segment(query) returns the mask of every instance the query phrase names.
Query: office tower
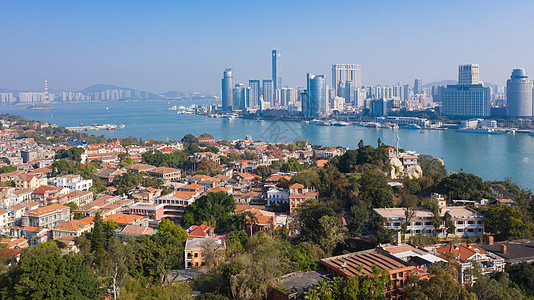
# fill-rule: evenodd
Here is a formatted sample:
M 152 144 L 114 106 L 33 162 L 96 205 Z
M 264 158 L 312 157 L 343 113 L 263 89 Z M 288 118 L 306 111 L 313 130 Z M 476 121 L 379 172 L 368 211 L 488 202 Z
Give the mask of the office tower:
M 420 79 L 415 79 L 414 82 L 414 86 L 413 91 L 415 95 L 423 94 L 422 85 L 422 83 Z
M 281 59 L 281 55 L 280 50 L 275 49 L 277 50 L 272 50 L 272 76 L 273 88 L 274 90 L 281 89 L 282 87 L 282 78 Z
M 273 104 L 274 106 L 274 96 L 273 81 L 268 79 L 265 79 L 264 81 L 263 79 L 262 86 L 263 102 L 268 102 L 272 108 Z
M 296 89 L 290 88 L 282 88 L 281 91 L 281 101 L 280 105 L 283 106 L 288 107 L 291 105 L 295 104 L 298 100 L 298 92 Z
M 516 117 L 529 117 L 533 116 L 533 100 L 532 96 L 533 82 L 528 79 L 525 69 L 521 68 L 512 70 L 511 78 L 507 82 L 506 93 L 507 97 L 506 114 L 507 116 Z
M 403 88 L 403 95 L 402 100 L 406 101 L 407 100 L 409 99 L 410 95 L 410 90 L 409 85 L 404 85 Z
M 491 115 L 491 96 L 490 89 L 479 82 L 478 65 L 463 65 L 459 67 L 459 81 L 457 85 L 448 85 L 443 89 L 442 98 L 442 115 L 446 116 L 461 117 L 486 117 Z
M 246 110 L 247 107 L 249 107 L 249 93 L 250 89 L 249 88 L 244 86 L 244 84 L 236 84 L 234 89 L 233 90 L 233 110 Z
M 324 75 L 314 75 L 308 72 L 307 77 L 307 108 L 306 115 L 310 116 L 319 117 L 326 117 L 328 114 L 328 102 L 326 90 L 326 80 Z
M 387 114 L 387 102 L 384 98 L 377 100 L 372 100 L 371 103 L 370 112 L 371 116 L 376 117 L 382 116 L 386 116 Z
M 308 97 L 308 92 L 307 90 L 303 90 L 299 92 L 299 100 L 301 104 L 301 110 L 302 114 L 306 116 L 310 116 L 311 114 L 309 106 Z
M 249 80 L 250 95 L 249 98 L 249 107 L 255 107 L 259 106 L 261 93 L 260 90 L 260 80 Z
M 233 89 L 234 83 L 232 69 L 230 68 L 226 68 L 223 74 L 222 85 L 222 109 L 225 110 L 232 110 L 233 108 Z
M 459 68 L 458 85 L 470 85 L 479 84 L 479 65 L 477 64 L 468 64 L 464 65 L 460 65 Z
M 332 64 L 332 86 L 337 90 L 339 82 L 344 82 L 349 81 L 355 83 L 357 87 L 361 87 L 361 66 L 354 64 Z

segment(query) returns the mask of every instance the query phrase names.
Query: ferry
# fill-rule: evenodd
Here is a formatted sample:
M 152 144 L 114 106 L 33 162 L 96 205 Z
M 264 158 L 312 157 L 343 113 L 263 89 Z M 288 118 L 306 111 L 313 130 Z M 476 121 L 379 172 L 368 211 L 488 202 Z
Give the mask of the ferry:
M 25 109 L 29 110 L 46 110 L 53 109 L 53 108 L 50 104 L 46 103 L 47 104 L 43 104 L 37 105 L 33 104 Z
M 331 126 L 346 126 L 350 125 L 350 123 L 343 121 L 339 121 L 331 123 Z
M 420 130 L 421 128 L 422 127 L 416 124 L 410 124 L 408 125 L 404 128 L 409 129 L 415 129 Z
M 505 134 L 505 132 L 504 131 L 496 130 L 492 128 L 483 127 L 481 128 L 467 128 L 463 127 L 465 128 L 458 128 L 458 132 L 476 133 L 491 134 Z

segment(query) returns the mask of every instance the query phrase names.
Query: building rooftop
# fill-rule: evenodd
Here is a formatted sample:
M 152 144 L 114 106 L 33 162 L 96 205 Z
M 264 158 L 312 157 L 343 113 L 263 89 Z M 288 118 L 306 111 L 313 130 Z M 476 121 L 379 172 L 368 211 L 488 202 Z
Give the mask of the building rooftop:
M 524 239 L 526 240 L 521 240 L 500 242 L 496 242 L 492 245 L 484 244 L 479 244 L 478 246 L 503 258 L 509 263 L 530 262 L 534 262 L 534 241 Z M 506 253 L 503 253 L 501 247 L 502 245 L 506 246 Z
M 379 268 L 385 270 L 390 271 L 402 269 L 410 270 L 414 268 L 405 262 L 395 257 L 379 253 L 378 251 L 373 249 L 364 251 L 356 252 L 348 254 L 321 259 L 321 263 L 326 266 L 336 270 L 346 276 L 359 276 L 372 274 L 372 266 L 375 265 Z
M 300 272 L 292 273 L 285 275 L 277 280 L 276 285 L 278 286 L 282 286 L 284 290 L 283 292 L 288 295 L 297 292 L 297 293 L 305 291 L 313 287 L 318 284 L 318 283 L 329 279 L 326 272 L 322 271 L 310 271 L 306 272 Z
M 29 211 L 24 215 L 28 216 L 37 217 L 51 213 L 52 213 L 65 209 L 70 209 L 68 208 L 70 207 L 59 204 L 51 204 L 51 205 L 40 207 L 36 209 Z

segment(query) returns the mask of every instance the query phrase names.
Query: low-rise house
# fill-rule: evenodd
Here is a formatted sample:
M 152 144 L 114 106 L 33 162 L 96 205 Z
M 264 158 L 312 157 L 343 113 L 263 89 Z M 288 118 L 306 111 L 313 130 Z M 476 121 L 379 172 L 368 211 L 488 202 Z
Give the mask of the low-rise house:
M 27 239 L 23 237 L 18 237 L 20 238 L 2 238 L 0 241 L 0 243 L 6 244 L 8 249 L 22 249 L 28 247 L 28 243 Z
M 68 221 L 61 223 L 57 226 L 52 229 L 52 233 L 53 239 L 59 239 L 63 237 L 78 237 L 86 232 L 90 232 L 94 226 L 93 219 L 94 221 L 94 216 L 90 216 L 79 220 L 74 220 Z
M 17 190 L 13 191 L 2 200 L 3 204 L 2 202 L 4 208 L 22 203 L 31 201 L 32 197 L 33 190 L 31 189 L 19 189 L 21 190 Z
M 94 215 L 98 213 L 104 218 L 120 211 L 127 210 L 128 206 L 133 204 L 135 202 L 131 199 L 125 199 L 121 196 L 117 196 L 99 195 L 95 200 L 83 205 L 74 211 L 75 213 L 78 212 L 85 216 L 89 216 Z
M 14 181 L 22 174 L 25 172 L 18 170 L 17 171 L 0 174 L 0 182 L 10 181 Z
M 206 262 L 217 265 L 219 261 L 223 257 L 226 250 L 225 240 L 224 237 L 214 237 L 210 238 L 198 238 L 188 239 L 186 242 L 184 252 L 185 259 L 184 260 L 186 269 L 192 268 L 205 267 L 207 266 Z
M 505 265 L 504 259 L 488 252 L 474 245 L 468 244 L 461 244 L 457 245 L 450 245 L 434 249 L 435 253 L 444 259 L 457 261 L 461 267 L 461 273 L 460 284 L 473 283 L 476 279 L 471 272 L 467 271 L 476 268 L 481 271 L 482 275 L 491 273 L 496 271 L 499 272 L 503 272 Z
M 388 245 L 376 248 L 377 252 L 385 253 L 400 259 L 412 265 L 416 266 L 416 268 L 426 268 L 435 263 L 440 262 L 446 262 L 446 260 L 432 254 L 428 251 L 419 247 L 409 244 L 401 244 L 397 245 Z
M 152 170 L 156 169 L 156 167 L 148 164 L 144 164 L 140 163 L 138 164 L 134 164 L 124 167 L 128 170 L 132 172 L 137 174 L 143 172 L 147 172 L 147 173 Z
M 214 236 L 214 228 L 204 224 L 200 224 L 202 225 L 193 225 L 189 228 L 187 229 L 188 237 L 191 238 L 206 238 L 212 236 Z
M 147 226 L 130 225 L 126 225 L 125 227 L 120 230 L 118 230 L 115 234 L 120 237 L 126 236 L 133 237 L 137 237 L 143 235 L 152 235 L 154 234 L 158 231 L 154 229 Z
M 0 209 L 0 232 L 4 232 L 9 229 L 10 225 L 12 224 L 11 220 L 9 216 L 9 212 L 8 210 Z
M 186 207 L 194 202 L 200 195 L 199 193 L 193 192 L 175 191 L 175 192 L 156 198 L 154 201 L 155 204 L 164 204 L 164 218 L 167 218 L 174 222 L 174 223 L 179 224 Z
M 199 193 L 203 193 L 205 191 L 205 187 L 201 185 L 193 183 L 193 184 L 186 185 L 179 188 L 178 187 L 178 191 L 189 192 Z
M 493 242 L 493 236 L 488 236 L 488 244 L 479 244 L 478 247 L 482 248 L 487 251 L 492 253 L 504 259 L 507 264 L 514 264 L 524 262 L 530 263 L 534 263 L 534 241 L 526 239 L 521 240 L 509 241 Z
M 158 221 L 162 219 L 164 215 L 164 204 L 143 203 L 139 202 L 129 206 L 128 210 L 130 215 L 134 215 L 145 216 L 152 220 Z
M 273 186 L 268 189 L 265 194 L 266 205 L 269 206 L 273 205 L 288 204 L 289 202 L 289 191 L 282 188 L 280 188 Z
M 126 152 L 124 148 L 120 145 L 119 141 L 115 142 L 107 145 L 102 143 L 100 144 L 94 144 L 88 145 L 84 147 L 85 151 L 81 156 L 82 158 L 82 163 L 88 163 L 94 160 L 100 160 L 106 163 L 115 163 L 119 161 L 118 156 L 121 152 L 122 153 Z
M 474 237 L 483 235 L 484 231 L 484 216 L 471 208 L 463 206 L 453 206 L 449 207 L 441 207 L 440 216 L 443 221 L 439 228 L 434 227 L 432 210 L 425 208 L 419 208 L 415 209 L 414 214 L 408 225 L 408 229 L 405 235 L 407 237 L 423 234 L 424 235 L 445 237 L 447 234 L 447 229 L 444 222 L 445 214 L 448 213 L 456 228 L 454 233 L 450 236 L 459 236 Z M 373 214 L 382 217 L 386 219 L 385 228 L 393 229 L 400 231 L 403 223 L 406 217 L 406 208 L 373 208 Z
M 128 225 L 143 226 L 148 226 L 149 220 L 149 218 L 144 216 L 134 215 L 129 215 L 120 213 L 116 213 L 109 216 L 103 219 L 104 222 L 111 220 L 116 222 L 120 228 L 123 228 Z
M 10 207 L 8 211 L 9 211 L 10 216 L 9 214 L 10 221 L 13 225 L 18 226 L 20 226 L 22 222 L 22 218 L 23 214 L 29 210 L 27 207 L 19 204 Z
M 179 169 L 164 167 L 160 167 L 147 171 L 149 175 L 156 178 L 160 178 L 166 181 L 168 181 L 177 180 L 181 178 L 181 170 Z
M 86 204 L 92 201 L 93 201 L 93 192 L 87 191 L 83 191 L 75 190 L 65 195 L 63 199 L 63 203 L 59 203 L 62 204 L 72 202 L 76 204 L 78 207 Z
M 150 187 L 146 188 L 143 188 L 135 190 L 131 193 L 131 197 L 135 200 L 137 201 L 148 202 L 146 203 L 151 202 L 156 198 L 161 196 L 162 190 L 163 189 L 158 189 Z
M 48 205 L 50 203 L 63 203 L 63 200 L 69 192 L 69 188 L 59 187 L 44 186 L 44 187 L 39 188 L 32 193 L 32 201 L 38 202 L 42 206 Z
M 319 194 L 313 189 L 305 188 L 303 184 L 295 183 L 289 186 L 289 207 L 290 215 L 294 215 L 297 211 L 296 210 L 300 204 L 308 200 L 313 199 L 318 199 Z
M 15 180 L 15 187 L 18 189 L 35 189 L 41 186 L 46 186 L 47 184 L 47 179 L 44 177 L 42 177 L 33 173 L 26 173 L 18 176 Z
M 51 204 L 51 205 L 38 208 L 27 212 L 23 215 L 22 222 L 23 226 L 28 226 L 41 227 L 52 228 L 57 226 L 61 223 L 70 220 L 70 207 L 59 204 Z
M 320 261 L 327 271 L 334 276 L 344 278 L 358 276 L 356 277 L 372 275 L 372 267 L 373 265 L 382 270 L 388 271 L 393 284 L 391 288 L 384 294 L 384 299 L 404 299 L 404 288 L 406 285 L 408 277 L 415 267 L 402 260 L 390 255 L 382 253 L 374 249 L 321 259 Z
M 321 282 L 330 280 L 329 274 L 323 271 L 310 271 L 306 272 L 298 272 L 287 274 L 277 279 L 275 283 L 269 289 L 267 300 L 284 300 L 303 299 L 304 293 L 310 289 L 312 289 Z
M 109 183 L 113 182 L 114 177 L 120 175 L 121 175 L 125 172 L 124 171 L 120 169 L 110 168 L 105 168 L 97 171 L 95 175 L 97 176 L 104 181 Z
M 27 239 L 29 245 L 35 245 L 39 243 L 43 243 L 48 241 L 49 239 L 49 235 L 50 229 L 44 227 L 26 226 L 20 232 L 21 236 Z
M 84 179 L 79 175 L 75 175 L 71 174 L 69 175 L 57 176 L 55 179 L 51 180 L 52 184 L 57 187 L 62 187 L 70 189 L 70 190 L 87 191 L 91 188 L 93 184 L 92 179 Z

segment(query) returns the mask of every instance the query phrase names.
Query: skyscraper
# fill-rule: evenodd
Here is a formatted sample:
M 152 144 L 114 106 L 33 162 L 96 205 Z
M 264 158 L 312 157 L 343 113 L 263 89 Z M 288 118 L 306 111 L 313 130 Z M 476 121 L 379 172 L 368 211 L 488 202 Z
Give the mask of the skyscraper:
M 361 66 L 354 64 L 332 64 L 332 86 L 337 90 L 339 82 L 344 82 L 349 81 L 355 83 L 357 87 L 361 87 Z
M 282 87 L 282 76 L 281 59 L 281 55 L 280 50 L 276 49 L 272 51 L 272 76 L 273 88 L 274 90 L 281 89 Z
M 308 72 L 307 77 L 307 112 L 304 113 L 309 116 L 320 117 L 326 117 L 328 114 L 328 101 L 326 93 L 326 80 L 324 75 L 314 75 Z
M 234 83 L 232 69 L 230 68 L 226 68 L 223 74 L 222 85 L 222 109 L 225 110 L 232 110 L 233 108 L 233 91 Z
M 272 108 L 273 104 L 274 106 L 274 96 L 273 81 L 268 79 L 264 79 L 262 83 L 262 87 L 263 99 L 264 102 L 268 102 Z
M 249 107 L 255 107 L 259 105 L 261 93 L 260 90 L 260 80 L 249 80 L 250 95 L 249 98 Z
M 529 117 L 533 116 L 533 97 L 532 99 L 533 91 L 533 82 L 528 79 L 525 69 L 521 68 L 512 70 L 511 78 L 507 82 L 506 92 L 507 96 L 506 115 L 513 117 Z
M 459 81 L 457 85 L 447 85 L 442 91 L 442 115 L 448 116 L 473 117 L 486 117 L 491 115 L 491 97 L 490 88 L 484 86 L 479 80 L 478 65 L 461 65 L 459 68 Z
M 480 80 L 479 79 L 479 65 L 477 64 L 468 64 L 464 65 L 460 65 L 459 68 L 458 85 L 470 85 L 479 84 Z
M 414 88 L 413 90 L 415 95 L 418 95 L 423 94 L 422 87 L 422 83 L 420 79 L 415 79 L 414 82 Z

